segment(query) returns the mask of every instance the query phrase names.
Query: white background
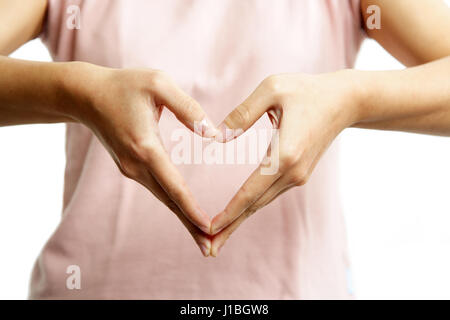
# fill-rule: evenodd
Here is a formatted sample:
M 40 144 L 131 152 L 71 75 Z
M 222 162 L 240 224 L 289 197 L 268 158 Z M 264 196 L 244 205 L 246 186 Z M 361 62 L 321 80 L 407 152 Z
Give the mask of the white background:
M 450 165 L 450 140 L 446 138 L 401 133 L 348 129 L 342 135 L 342 156 L 339 168 L 342 178 L 341 190 L 346 217 L 353 271 L 353 283 L 357 297 L 361 299 L 432 298 L 450 298 L 450 223 Z M 64 163 L 64 124 L 0 128 L 0 299 L 22 299 L 27 297 L 28 283 L 34 262 L 41 249 L 59 222 L 62 199 Z M 367 40 L 363 45 L 356 68 L 366 70 L 399 69 L 403 67 L 373 41 Z M 36 40 L 19 49 L 13 56 L 17 58 L 50 61 L 49 55 L 41 43 Z

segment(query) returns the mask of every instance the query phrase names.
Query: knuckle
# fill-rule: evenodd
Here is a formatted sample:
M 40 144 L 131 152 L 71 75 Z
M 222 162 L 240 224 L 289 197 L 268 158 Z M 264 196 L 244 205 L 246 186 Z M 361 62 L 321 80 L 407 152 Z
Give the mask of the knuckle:
M 149 77 L 149 83 L 151 87 L 158 88 L 162 87 L 168 80 L 168 76 L 162 71 L 158 70 L 152 70 Z
M 249 207 L 244 214 L 245 219 L 246 219 L 252 216 L 255 212 L 259 210 L 260 209 L 256 206 L 253 205 Z
M 251 194 L 247 188 L 248 187 L 242 186 L 240 192 L 236 195 L 240 198 L 238 199 L 248 205 L 249 204 L 253 201 L 252 200 Z
M 292 91 L 287 84 L 282 75 L 272 75 L 265 79 L 263 83 L 264 90 L 268 92 L 274 104 L 283 105 L 287 104 L 292 93 Z
M 180 98 L 179 104 L 183 113 L 183 115 L 187 117 L 188 116 L 194 114 L 197 110 L 197 106 L 195 101 L 193 98 L 184 95 L 184 96 Z
M 291 151 L 286 151 L 288 152 L 283 152 L 281 156 L 280 157 L 280 164 L 279 166 L 282 171 L 285 171 L 293 166 L 297 163 L 298 159 L 299 156 L 295 152 Z
M 119 169 L 122 174 L 123 175 L 128 178 L 132 179 L 136 179 L 139 175 L 140 170 L 139 169 L 138 165 L 133 161 L 128 159 L 121 159 L 119 165 Z
M 264 79 L 263 84 L 264 88 L 274 93 L 280 92 L 282 89 L 282 85 L 281 76 L 279 75 L 271 75 Z
M 146 163 L 154 160 L 157 155 L 157 151 L 158 145 L 156 139 L 148 138 L 136 138 L 132 143 L 129 149 L 132 157 L 138 161 Z
M 170 196 L 172 200 L 176 203 L 182 203 L 184 198 L 184 192 L 182 188 L 171 188 L 169 191 Z
M 249 108 L 246 104 L 241 104 L 234 110 L 230 114 L 227 119 L 234 125 L 235 129 L 241 128 L 244 124 L 249 122 L 251 117 L 250 115 Z
M 292 184 L 296 186 L 302 186 L 306 184 L 309 178 L 309 175 L 308 170 L 304 169 L 296 169 L 293 175 L 292 180 Z

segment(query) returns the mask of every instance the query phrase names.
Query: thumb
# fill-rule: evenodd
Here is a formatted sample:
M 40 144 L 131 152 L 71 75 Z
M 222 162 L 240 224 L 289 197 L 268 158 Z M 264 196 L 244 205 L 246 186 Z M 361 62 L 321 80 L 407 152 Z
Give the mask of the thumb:
M 245 101 L 238 106 L 230 113 L 228 115 L 219 126 L 218 129 L 220 133 L 216 135 L 216 140 L 220 142 L 228 142 L 239 136 L 249 129 L 268 109 L 267 102 L 263 94 L 262 96 L 257 88 Z
M 170 82 L 165 88 L 161 88 L 159 94 L 165 106 L 172 112 L 173 112 L 177 119 L 192 131 L 206 138 L 214 138 L 219 132 L 219 131 L 206 114 L 206 113 L 197 101 L 186 93 L 181 88 Z

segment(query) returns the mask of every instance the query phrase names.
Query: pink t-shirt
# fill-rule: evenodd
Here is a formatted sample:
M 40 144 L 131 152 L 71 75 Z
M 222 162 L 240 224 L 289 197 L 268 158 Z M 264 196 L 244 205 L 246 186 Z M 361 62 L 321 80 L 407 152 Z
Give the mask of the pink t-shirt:
M 171 212 L 139 184 L 122 176 L 111 158 L 97 138 L 82 124 L 67 124 L 67 162 L 65 176 L 64 207 L 61 222 L 41 252 L 32 274 L 30 298 L 54 298 L 249 299 L 351 298 L 344 222 L 340 204 L 337 170 L 337 142 L 333 144 L 321 160 L 307 185 L 289 191 L 247 220 L 229 239 L 218 258 L 204 258 L 183 226 Z M 249 0 L 197 1 L 175 0 L 165 1 L 131 0 L 50 0 L 46 27 L 42 36 L 55 61 L 77 60 L 117 68 L 143 67 L 164 70 L 189 94 L 201 104 L 214 122 L 218 123 L 236 106 L 268 75 L 289 72 L 321 73 L 352 67 L 363 36 L 360 25 L 359 0 Z M 213 216 L 221 211 L 256 165 L 198 164 L 177 165 L 202 207 Z M 162 137 L 169 152 L 176 143 L 170 136 L 174 129 L 184 127 L 165 109 L 160 124 Z M 80 266 L 81 289 L 67 289 L 67 268 L 72 265 Z M 70 4 L 80 7 L 80 29 L 69 28 L 74 11 L 70 9 Z M 264 117 L 256 124 L 256 128 L 270 128 L 270 122 Z

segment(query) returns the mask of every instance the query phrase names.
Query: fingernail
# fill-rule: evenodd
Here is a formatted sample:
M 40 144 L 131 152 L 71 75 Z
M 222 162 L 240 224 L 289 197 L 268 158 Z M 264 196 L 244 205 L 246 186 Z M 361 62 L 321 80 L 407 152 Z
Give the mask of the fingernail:
M 214 138 L 218 133 L 219 135 L 219 131 L 210 120 L 206 117 L 203 120 L 194 124 L 194 131 L 199 135 L 206 138 Z
M 234 130 L 229 128 L 225 123 L 221 123 L 218 128 L 219 132 L 216 136 L 216 140 L 223 143 L 227 142 L 233 139 L 235 135 L 234 134 Z
M 215 235 L 224 229 L 222 228 L 224 227 L 217 228 L 216 226 L 215 228 L 211 227 L 211 232 L 210 230 L 211 235 Z
M 209 235 L 210 233 L 211 235 L 211 230 L 210 226 L 203 226 L 199 227 L 200 229 L 201 230 L 205 233 Z
M 211 256 L 215 258 L 218 257 L 221 250 L 222 246 L 218 247 L 215 251 L 212 249 L 211 250 Z
M 202 231 L 207 234 L 210 234 L 211 230 L 211 222 L 208 217 L 206 221 L 206 219 L 202 221 L 201 225 L 198 225 L 198 228 Z
M 223 228 L 218 226 L 217 220 L 218 221 L 220 222 L 221 217 L 223 213 L 223 211 L 218 214 L 212 219 L 210 229 L 210 233 L 211 235 L 215 235 L 220 232 Z
M 197 223 L 198 228 L 207 234 L 210 234 L 211 230 L 211 226 L 212 226 L 210 218 L 206 212 L 198 205 L 197 206 L 197 215 L 202 218 L 200 219 L 202 220 Z
M 210 254 L 210 250 L 206 245 L 202 244 L 200 244 L 200 248 L 204 257 L 208 257 Z
M 223 231 L 231 222 L 227 216 L 229 216 L 229 213 L 227 209 L 225 209 L 218 214 L 212 219 L 210 223 L 211 227 L 210 227 L 212 236 L 213 235 L 215 235 Z

